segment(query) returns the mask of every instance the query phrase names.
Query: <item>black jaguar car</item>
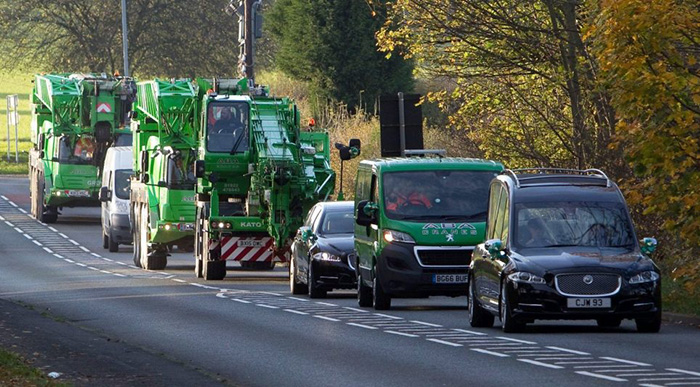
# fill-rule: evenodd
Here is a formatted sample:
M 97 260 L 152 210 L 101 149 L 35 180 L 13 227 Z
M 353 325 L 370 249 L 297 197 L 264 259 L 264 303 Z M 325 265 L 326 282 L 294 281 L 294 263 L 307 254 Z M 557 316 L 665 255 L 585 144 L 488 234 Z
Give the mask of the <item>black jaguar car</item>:
M 289 274 L 290 280 L 290 289 L 293 294 L 302 294 L 307 292 L 311 298 L 321 298 L 326 296 L 327 292 L 336 289 L 354 289 L 356 285 L 354 264 L 354 201 L 342 201 L 340 202 L 322 202 L 315 205 L 309 212 L 303 226 L 299 228 L 292 244 Z
M 524 170 L 506 170 L 491 182 L 486 236 L 487 241 L 476 248 L 473 255 L 469 291 L 469 318 L 471 325 L 476 327 L 493 326 L 494 316 L 499 316 L 505 332 L 515 332 L 537 319 L 595 319 L 600 327 L 618 327 L 623 319 L 634 319 L 639 332 L 658 332 L 661 324 L 661 294 L 659 269 L 647 255 L 656 248 L 656 240 L 647 237 L 639 244 L 623 197 L 618 187 L 600 170 L 572 170 L 528 169 Z

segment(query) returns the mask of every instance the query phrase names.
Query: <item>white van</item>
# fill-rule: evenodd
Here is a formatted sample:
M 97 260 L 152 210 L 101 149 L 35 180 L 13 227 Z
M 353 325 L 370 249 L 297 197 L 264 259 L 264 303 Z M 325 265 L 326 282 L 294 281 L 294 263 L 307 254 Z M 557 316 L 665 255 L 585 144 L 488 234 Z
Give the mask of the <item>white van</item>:
M 131 146 L 110 147 L 106 153 L 102 175 L 102 184 L 99 194 L 99 199 L 102 203 L 101 210 L 103 247 L 108 248 L 110 252 L 117 252 L 119 244 L 132 244 L 132 236 L 129 217 L 130 185 L 130 177 L 133 173 L 133 155 Z

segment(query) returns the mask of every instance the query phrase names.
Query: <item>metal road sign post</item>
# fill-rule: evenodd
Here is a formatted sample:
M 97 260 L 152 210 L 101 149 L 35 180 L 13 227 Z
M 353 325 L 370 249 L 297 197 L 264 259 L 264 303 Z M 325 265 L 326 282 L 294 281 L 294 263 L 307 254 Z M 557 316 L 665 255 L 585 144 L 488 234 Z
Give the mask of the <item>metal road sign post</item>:
M 10 142 L 10 127 L 14 125 L 15 139 L 15 162 L 18 163 L 19 162 L 18 153 L 18 125 L 19 121 L 18 108 L 18 97 L 15 93 L 15 95 L 9 95 L 5 98 L 7 98 L 6 123 L 7 121 L 7 160 L 10 161 L 10 153 L 11 149 Z

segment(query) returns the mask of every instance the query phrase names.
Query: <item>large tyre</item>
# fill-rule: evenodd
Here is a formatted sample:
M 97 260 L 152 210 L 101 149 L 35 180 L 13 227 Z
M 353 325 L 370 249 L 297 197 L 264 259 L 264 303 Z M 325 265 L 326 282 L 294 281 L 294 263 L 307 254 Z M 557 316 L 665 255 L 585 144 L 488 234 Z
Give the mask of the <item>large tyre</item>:
M 373 303 L 373 298 L 372 289 L 364 284 L 361 274 L 358 266 L 357 273 L 357 297 L 359 306 L 364 307 L 372 307 Z
M 37 204 L 37 214 L 36 219 L 44 223 L 56 223 L 58 215 L 56 207 L 51 206 L 44 206 L 45 190 L 45 178 L 43 173 L 39 173 L 37 177 L 38 179 L 37 190 L 36 194 Z
M 104 232 L 104 228 L 102 234 L 102 247 L 106 249 L 109 247 L 109 239 L 108 235 Z
M 494 315 L 482 308 L 476 296 L 474 279 L 472 275 L 469 282 L 468 305 L 468 314 L 470 325 L 473 327 L 492 327 L 494 323 Z
M 520 332 L 524 329 L 525 325 L 524 323 L 515 320 L 512 315 L 512 307 L 511 307 L 507 291 L 507 284 L 504 280 L 501 290 L 500 301 L 500 317 L 502 325 L 502 330 L 507 333 L 515 333 Z
M 390 309 L 391 303 L 391 298 L 384 290 L 381 284 L 380 278 L 380 274 L 375 265 L 374 271 L 373 288 L 373 304 L 375 310 L 386 310 Z
M 635 321 L 638 332 L 647 333 L 656 333 L 660 331 L 661 323 L 661 313 L 657 313 L 653 318 L 649 319 L 635 319 Z
M 202 266 L 202 275 L 205 280 L 223 280 L 226 275 L 226 261 L 222 260 L 217 256 L 213 256 L 212 252 L 209 249 L 209 233 L 207 232 L 208 228 L 205 221 L 204 226 L 202 244 L 203 253 Z
M 135 266 L 141 267 L 141 252 L 140 221 L 140 205 L 134 204 L 131 211 L 132 217 L 131 216 L 132 228 L 133 254 L 133 261 Z
M 308 294 L 310 298 L 325 298 L 327 295 L 327 290 L 323 288 L 319 287 L 313 268 L 313 262 L 309 260 L 308 278 L 307 282 L 308 288 Z
M 297 274 L 298 276 L 295 259 L 291 257 L 289 265 L 289 272 L 290 292 L 296 295 L 305 294 L 309 291 L 307 285 L 297 281 Z
M 150 238 L 149 231 L 150 213 L 148 205 L 146 204 L 142 206 L 141 221 L 141 267 L 147 270 L 163 270 L 167 265 L 167 252 L 159 251 L 153 248 L 149 248 L 148 243 Z
M 203 246 L 203 222 L 202 211 L 198 208 L 196 213 L 195 234 L 194 248 L 195 262 L 195 266 L 194 270 L 196 278 L 202 278 L 203 274 L 203 265 L 202 261 L 203 251 L 202 244 Z
M 112 237 L 108 234 L 107 238 L 108 242 L 108 248 L 109 252 L 118 252 L 119 248 L 119 243 L 116 242 L 113 237 Z

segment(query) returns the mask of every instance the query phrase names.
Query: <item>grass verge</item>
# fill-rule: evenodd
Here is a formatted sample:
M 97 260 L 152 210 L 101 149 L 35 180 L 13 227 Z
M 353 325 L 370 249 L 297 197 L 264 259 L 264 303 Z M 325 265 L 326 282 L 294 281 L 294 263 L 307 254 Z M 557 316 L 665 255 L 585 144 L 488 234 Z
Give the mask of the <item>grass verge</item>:
M 0 349 L 0 386 L 67 386 L 71 385 L 63 382 L 59 382 L 51 379 L 39 370 L 30 366 L 19 356 L 11 352 Z

